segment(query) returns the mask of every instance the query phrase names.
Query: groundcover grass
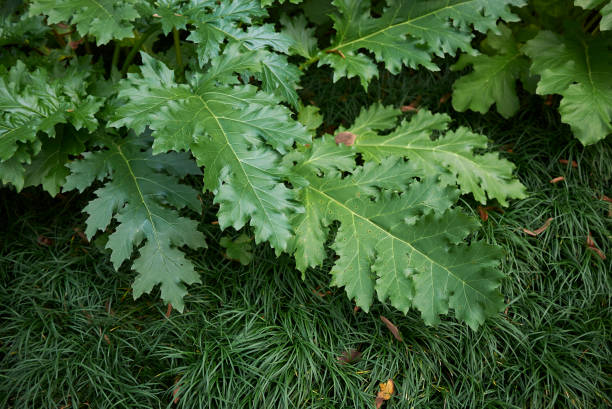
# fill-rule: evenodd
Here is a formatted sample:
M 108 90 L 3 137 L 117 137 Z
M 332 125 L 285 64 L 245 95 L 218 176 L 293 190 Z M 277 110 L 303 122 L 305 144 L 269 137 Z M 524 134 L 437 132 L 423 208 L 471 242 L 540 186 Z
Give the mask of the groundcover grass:
M 1 189 L 0 278 L 0 408 L 371 408 L 380 383 L 393 378 L 397 391 L 385 405 L 389 408 L 600 408 L 611 406 L 610 345 L 612 326 L 610 256 L 611 207 L 601 196 L 611 194 L 612 146 L 609 139 L 584 149 L 559 120 L 556 110 L 537 97 L 524 96 L 520 115 L 508 121 L 495 114 L 454 113 L 445 98 L 455 76 L 449 73 L 404 73 L 395 77 L 383 73 L 367 92 L 359 89 L 356 81 L 343 80 L 332 85 L 330 71 L 312 69 L 303 85 L 302 100 L 321 106 L 325 130 L 352 121 L 361 107 L 378 100 L 398 106 L 416 102 L 435 111 L 449 112 L 458 124 L 469 123 L 474 130 L 491 136 L 496 148 L 517 165 L 518 176 L 529 189 L 529 198 L 513 202 L 502 214 L 491 208 L 479 234 L 506 249 L 502 269 L 507 275 L 502 288 L 508 308 L 476 332 L 448 317 L 437 327 L 426 327 L 415 310 L 406 315 L 377 302 L 369 313 L 355 310 L 341 289 L 329 287 L 328 266 L 307 272 L 303 282 L 290 257 L 278 257 L 265 245 L 256 247 L 253 261 L 245 267 L 224 257 L 218 239 L 233 232 L 219 232 L 209 198 L 204 195 L 203 231 L 210 237 L 208 250 L 191 254 L 204 284 L 189 286 L 185 313 L 168 312 L 156 293 L 133 302 L 129 288 L 134 275 L 126 267 L 115 273 L 100 240 L 88 243 L 80 237 L 85 218 L 79 213 L 84 197 L 68 194 L 53 199 L 33 188 L 18 194 Z M 397 341 L 380 319 L 382 314 L 400 330 L 404 342 Z M 533 238 L 522 229 L 536 230 L 551 218 L 548 228 Z M 356 359 L 347 364 L 338 358 L 355 350 Z M 478 215 L 476 203 L 466 198 L 464 207 Z M 586 244 L 590 236 L 607 260 Z M 561 175 L 565 180 L 550 183 Z

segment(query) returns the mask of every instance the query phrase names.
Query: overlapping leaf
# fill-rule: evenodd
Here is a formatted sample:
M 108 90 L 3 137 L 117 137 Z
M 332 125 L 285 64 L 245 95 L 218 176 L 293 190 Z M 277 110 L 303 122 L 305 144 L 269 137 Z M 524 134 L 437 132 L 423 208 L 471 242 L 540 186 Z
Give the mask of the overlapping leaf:
M 426 173 L 399 158 L 387 158 L 378 163 L 367 162 L 364 166 L 355 166 L 355 152 L 324 139 L 314 142 L 311 150 L 295 154 L 287 160 L 295 164 L 290 178 L 299 189 L 299 198 L 307 211 L 292 218 L 296 235 L 290 246 L 300 269 L 321 264 L 325 255 L 324 244 L 327 239 L 331 223 L 336 222 L 340 224 L 332 246 L 338 257 L 332 269 L 333 284 L 345 287 L 347 294 L 362 308 L 367 311 L 372 303 L 375 291 L 381 301 L 389 300 L 392 305 L 405 312 L 413 306 L 420 310 L 425 321 L 430 324 L 437 322 L 440 315 L 454 309 L 456 316 L 475 328 L 488 316 L 498 311 L 504 305 L 498 290 L 501 275 L 497 268 L 500 250 L 481 242 L 473 242 L 468 246 L 463 240 L 478 226 L 475 221 L 458 210 L 449 209 L 457 198 L 457 192 L 452 187 L 445 187 L 432 177 L 417 181 L 413 176 Z
M 541 77 L 536 90 L 539 95 L 559 94 L 563 97 L 559 109 L 562 121 L 570 125 L 576 137 L 585 145 L 593 144 L 612 133 L 612 54 L 610 50 L 612 43 L 608 37 L 591 38 L 576 31 L 569 30 L 563 37 L 550 31 L 542 31 L 525 45 L 525 52 L 532 60 L 531 71 Z
M 22 62 L 18 62 L 11 70 L 0 75 L 0 165 L 2 169 L 2 182 L 13 184 L 18 190 L 25 186 L 42 184 L 44 189 L 53 195 L 58 192 L 65 175 L 62 162 L 68 159 L 67 155 L 79 153 L 78 147 L 82 147 L 83 134 L 77 135 L 75 129 L 95 130 L 98 125 L 95 115 L 102 103 L 101 99 L 87 94 L 87 80 L 91 72 L 81 66 L 89 62 L 84 60 L 62 68 L 60 73 L 50 73 L 42 68 L 30 73 Z M 61 139 L 55 142 L 57 124 L 70 123 L 72 127 L 66 127 Z M 40 153 L 42 141 L 46 152 Z M 38 133 L 44 134 L 43 139 L 39 138 Z M 42 167 L 47 169 L 43 173 Z
M 331 46 L 319 54 L 319 65 L 330 64 L 339 76 L 359 77 L 364 87 L 377 72 L 376 66 L 370 57 L 358 50 L 365 49 L 373 53 L 377 62 L 384 63 L 386 68 L 393 73 L 398 73 L 402 66 L 416 67 L 420 65 L 431 70 L 439 69 L 432 61 L 432 56 L 448 54 L 454 55 L 457 50 L 474 53 L 470 43 L 473 36 L 472 27 L 481 32 L 485 33 L 489 30 L 497 31 L 496 25 L 498 20 L 515 21 L 519 18 L 510 12 L 510 6 L 524 6 L 525 0 L 419 0 L 411 1 L 389 0 L 380 17 L 372 18 L 369 1 L 353 0 L 334 0 L 333 4 L 337 7 L 338 12 L 332 15 L 336 33 Z
M 455 130 L 448 130 L 450 117 L 444 114 L 434 114 L 422 109 L 409 120 L 405 120 L 390 134 L 381 135 L 375 131 L 392 128 L 400 111 L 376 105 L 367 109 L 363 109 L 353 125 L 346 130 L 356 136 L 354 143 L 355 149 L 363 154 L 366 159 L 380 161 L 389 156 L 407 158 L 426 175 L 440 175 L 440 181 L 446 184 L 459 185 L 462 193 L 472 193 L 479 202 L 486 203 L 487 198 L 498 200 L 502 205 L 506 205 L 509 198 L 521 198 L 525 196 L 525 187 L 512 176 L 514 165 L 510 162 L 501 158 L 495 153 L 478 154 L 476 152 L 487 147 L 487 138 L 483 135 L 474 133 L 462 126 Z M 442 136 L 431 139 L 434 131 Z
M 35 44 L 41 41 L 40 39 L 51 29 L 44 24 L 42 16 L 36 16 L 32 17 L 27 15 L 13 16 L 15 15 L 4 15 L 0 13 L 0 46 L 16 44 L 21 44 L 27 41 L 28 44 Z
M 516 92 L 516 80 L 528 70 L 528 60 L 520 51 L 517 43 L 513 38 L 511 30 L 500 24 L 499 29 L 500 35 L 490 32 L 483 45 L 492 51 L 491 55 L 484 54 L 476 55 L 463 54 L 452 69 L 460 70 L 469 65 L 473 65 L 473 71 L 457 80 L 453 85 L 452 103 L 455 110 L 462 111 L 469 109 L 482 113 L 486 113 L 492 104 L 496 104 L 497 111 L 507 119 L 519 110 L 519 101 Z
M 134 5 L 135 1 L 125 0 L 34 0 L 30 6 L 29 12 L 31 16 L 42 14 L 46 15 L 49 23 L 67 23 L 76 25 L 78 32 L 83 36 L 90 34 L 96 38 L 98 44 L 104 44 L 114 39 L 121 39 L 133 36 L 133 21 L 140 16 Z
M 575 0 L 574 4 L 581 7 L 585 9 L 598 9 L 602 16 L 599 27 L 600 27 L 602 31 L 608 30 L 612 30 L 612 0 Z
M 133 136 L 123 140 L 117 137 L 105 136 L 100 141 L 102 150 L 84 153 L 84 158 L 69 164 L 70 174 L 64 187 L 65 190 L 77 189 L 82 191 L 96 180 L 105 181 L 105 185 L 95 191 L 96 197 L 84 209 L 88 214 L 86 234 L 90 240 L 99 230 L 103 231 L 110 226 L 112 219 L 117 221 L 117 226 L 109 237 L 106 247 L 112 250 L 111 260 L 116 269 L 131 256 L 134 247 L 139 247 L 140 256 L 135 259 L 132 267 L 138 274 L 133 286 L 135 299 L 144 293 L 148 293 L 160 283 L 162 299 L 182 312 L 184 306 L 183 297 L 187 292 L 184 284 L 201 282 L 192 264 L 178 248 L 185 245 L 195 249 L 205 246 L 204 236 L 197 230 L 197 222 L 179 215 L 178 210 L 188 208 L 199 213 L 201 208 L 196 189 L 179 183 L 179 179 L 191 174 L 200 174 L 199 170 L 185 153 L 170 153 L 153 156 L 146 139 Z
M 253 22 L 267 16 L 267 12 L 256 1 L 236 0 L 219 2 L 212 0 L 184 3 L 174 0 L 168 0 L 160 3 L 155 13 L 160 19 L 164 32 L 170 32 L 173 27 L 185 29 L 189 23 L 195 27 L 186 39 L 195 43 L 200 66 L 205 65 L 222 52 L 224 41 L 239 46 L 236 48 L 244 52 L 259 51 L 249 55 L 253 60 L 249 72 L 262 81 L 265 90 L 276 94 L 293 105 L 297 106 L 297 95 L 296 91 L 300 73 L 296 66 L 288 63 L 286 56 L 277 53 L 287 53 L 292 42 L 289 37 L 276 31 L 273 25 Z
M 119 120 L 115 121 L 114 126 L 126 125 L 138 131 L 149 125 L 154 131 L 154 152 L 190 149 L 201 166 L 205 166 L 204 182 L 207 189 L 215 193 L 215 202 L 219 204 L 218 222 L 222 228 L 232 226 L 239 229 L 248 222 L 255 227 L 255 238 L 257 242 L 268 240 L 278 250 L 285 249 L 292 232 L 288 217 L 300 209 L 293 201 L 293 193 L 281 182 L 280 154 L 288 151 L 296 140 L 305 144 L 311 140 L 305 129 L 290 117 L 290 112 L 278 104 L 275 98 L 248 85 L 227 86 L 219 85 L 217 80 L 228 76 L 237 69 L 232 58 L 218 57 L 211 71 L 205 75 L 195 75 L 187 85 L 174 83 L 172 71 L 158 61 L 143 54 L 142 75 L 130 75 L 119 94 L 128 100 L 118 111 Z M 249 58 L 243 58 L 244 64 L 249 64 Z

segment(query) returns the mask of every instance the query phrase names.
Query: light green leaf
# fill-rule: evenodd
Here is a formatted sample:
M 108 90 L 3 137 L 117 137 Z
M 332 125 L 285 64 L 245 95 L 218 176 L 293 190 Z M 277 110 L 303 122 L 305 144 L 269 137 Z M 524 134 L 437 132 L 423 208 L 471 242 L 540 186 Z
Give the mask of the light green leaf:
M 311 105 L 306 106 L 300 106 L 298 113 L 298 122 L 305 126 L 307 130 L 311 132 L 315 132 L 318 127 L 323 123 L 323 116 L 319 113 L 320 109 L 318 107 Z
M 315 32 L 315 28 L 307 28 L 308 23 L 303 14 L 296 17 L 289 17 L 284 15 L 279 19 L 283 27 L 282 33 L 289 38 L 291 38 L 293 43 L 290 49 L 293 53 L 301 56 L 305 58 L 310 58 L 315 55 L 317 48 L 317 40 L 314 34 Z
M 342 78 L 346 77 L 348 78 L 359 77 L 362 86 L 366 88 L 373 77 L 378 76 L 378 70 L 375 64 L 368 58 L 361 54 L 355 54 L 351 52 L 340 55 L 330 53 L 323 56 L 319 61 L 318 66 L 329 65 L 334 69 L 333 81 L 336 82 Z
M 0 73 L 0 162 L 8 160 L 24 145 L 30 145 L 33 149 L 22 149 L 20 163 L 30 163 L 31 156 L 38 154 L 41 145 L 36 135 L 40 132 L 51 138 L 55 137 L 57 124 L 70 123 L 77 129 L 86 128 L 91 132 L 99 126 L 95 115 L 103 103 L 102 99 L 87 94 L 87 81 L 91 71 L 81 67 L 80 62 L 76 61 L 67 67 L 61 69 L 69 75 L 69 79 L 59 75 L 53 74 L 42 68 L 30 73 L 20 60 L 9 72 Z
M 84 141 L 88 139 L 89 135 L 84 132 L 79 132 L 70 127 L 61 127 L 53 140 L 46 137 L 41 137 L 42 148 L 39 154 L 33 157 L 32 162 L 25 167 L 23 187 L 43 185 L 41 187 L 52 196 L 57 196 L 69 173 L 69 169 L 65 166 L 69 163 L 71 156 L 81 154 L 85 149 Z
M 230 259 L 238 261 L 243 265 L 247 265 L 253 260 L 252 246 L 251 242 L 252 238 L 243 233 L 234 240 L 228 237 L 222 237 L 220 240 L 220 245 L 226 249 L 226 256 Z

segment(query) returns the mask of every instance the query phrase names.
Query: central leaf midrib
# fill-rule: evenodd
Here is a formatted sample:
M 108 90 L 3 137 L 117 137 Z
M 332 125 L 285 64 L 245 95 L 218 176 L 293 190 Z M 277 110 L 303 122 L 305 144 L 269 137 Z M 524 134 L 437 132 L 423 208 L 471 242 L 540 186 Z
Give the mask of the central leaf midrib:
M 397 24 L 392 24 L 388 26 L 374 32 L 350 41 L 333 46 L 330 47 L 323 52 L 326 52 L 333 49 L 336 50 L 347 47 L 355 43 L 360 42 L 384 32 L 393 28 L 411 24 L 421 19 L 440 13 L 445 10 L 454 8 L 461 5 L 473 2 L 474 0 L 467 0 L 461 3 L 457 3 L 451 6 L 450 5 L 425 14 L 412 19 L 407 20 Z
M 385 147 L 396 149 L 412 150 L 419 151 L 429 151 L 433 153 L 439 153 L 452 155 L 457 157 L 461 159 L 472 163 L 475 167 L 480 169 L 479 164 L 473 159 L 467 156 L 464 156 L 448 150 L 442 150 L 437 147 L 417 147 L 409 145 L 397 144 L 370 144 L 367 143 L 363 144 L 355 144 L 356 148 L 363 147 L 372 147 L 384 151 Z M 406 156 L 406 154 L 398 155 L 399 156 Z
M 257 199 L 264 214 L 270 226 L 274 225 L 273 224 L 263 203 L 262 200 L 257 193 L 255 186 L 251 181 L 246 171 L 243 166 L 243 162 L 242 161 L 234 149 L 225 131 L 218 118 L 210 108 L 204 99 L 200 96 L 197 96 L 205 108 L 210 114 L 217 124 L 218 128 L 222 133 L 225 139 L 226 144 L 229 148 L 234 156 L 236 160 L 239 164 L 239 166 L 253 193 Z M 270 229 L 273 233 L 277 240 L 279 245 L 282 244 L 279 238 L 274 229 Z
M 137 177 L 134 172 L 130 164 L 130 160 L 126 157 L 122 150 L 120 145 L 114 142 L 112 142 L 121 158 L 124 161 L 137 192 L 140 200 L 145 210 L 150 223 L 152 229 L 153 235 L 157 248 L 165 263 L 170 259 L 167 257 L 162 249 L 161 242 L 159 238 L 159 234 L 156 228 L 155 224 L 153 220 L 153 214 L 150 209 L 140 188 Z M 169 269 L 167 266 L 166 268 L 168 271 Z

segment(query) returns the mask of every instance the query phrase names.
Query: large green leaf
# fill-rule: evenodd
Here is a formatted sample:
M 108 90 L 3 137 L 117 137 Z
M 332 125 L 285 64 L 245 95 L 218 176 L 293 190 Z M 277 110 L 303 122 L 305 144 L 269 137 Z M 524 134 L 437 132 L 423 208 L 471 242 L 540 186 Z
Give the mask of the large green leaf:
M 374 54 L 375 61 L 385 64 L 386 69 L 397 74 L 403 65 L 415 68 L 420 65 L 431 70 L 438 70 L 437 66 L 432 60 L 432 56 L 454 55 L 457 50 L 475 54 L 470 44 L 472 37 L 472 27 L 478 31 L 485 33 L 489 30 L 497 32 L 496 22 L 500 19 L 507 21 L 515 21 L 519 18 L 510 11 L 510 6 L 522 6 L 527 3 L 523 0 L 415 0 L 411 1 L 389 0 L 380 17 L 372 18 L 370 1 L 356 0 L 334 0 L 333 4 L 337 7 L 337 13 L 332 14 L 335 33 L 331 46 L 319 53 L 319 65 L 329 64 L 343 76 L 360 76 L 363 85 L 367 84 L 377 71 L 374 63 L 370 57 L 360 51 L 364 49 Z
M 577 30 L 568 30 L 563 36 L 547 31 L 542 31 L 525 45 L 524 51 L 532 60 L 531 71 L 541 76 L 536 90 L 539 95 L 559 94 L 563 97 L 559 109 L 562 121 L 570 125 L 576 137 L 585 145 L 593 144 L 602 139 L 612 132 L 612 54 L 610 50 L 612 43 L 609 37 L 603 36 L 592 38 L 583 34 Z
M 363 109 L 352 127 L 338 129 L 355 135 L 354 148 L 362 153 L 366 159 L 381 162 L 384 158 L 392 156 L 410 159 L 411 163 L 428 175 L 439 175 L 440 181 L 446 184 L 459 185 L 462 193 L 472 193 L 477 201 L 485 204 L 487 199 L 497 199 L 502 205 L 506 205 L 509 198 L 525 198 L 525 187 L 512 176 L 514 165 L 505 159 L 500 159 L 497 153 L 476 153 L 487 147 L 487 138 L 483 135 L 474 133 L 464 127 L 460 127 L 456 130 L 448 130 L 450 117 L 444 114 L 434 114 L 422 109 L 409 120 L 405 120 L 391 133 L 381 134 L 375 131 L 391 129 L 399 111 L 374 105 L 368 109 Z M 441 135 L 432 140 L 434 132 Z
M 199 170 L 185 153 L 172 153 L 153 156 L 147 139 L 134 136 L 124 139 L 109 135 L 98 141 L 104 149 L 85 153 L 83 159 L 73 162 L 69 166 L 71 172 L 64 187 L 65 190 L 77 189 L 82 191 L 96 180 L 105 181 L 105 185 L 95 191 L 96 197 L 84 209 L 88 214 L 86 234 L 90 239 L 100 230 L 106 230 L 114 217 L 118 224 L 109 238 L 106 247 L 112 250 L 111 260 L 116 269 L 131 256 L 134 246 L 139 247 L 140 256 L 133 262 L 133 268 L 138 274 L 133 286 L 135 298 L 151 290 L 160 283 L 162 299 L 182 312 L 184 306 L 183 297 L 187 292 L 184 285 L 200 282 L 193 265 L 178 248 L 182 246 L 188 246 L 194 249 L 205 247 L 204 237 L 197 229 L 197 222 L 179 215 L 178 209 L 188 208 L 199 213 L 201 208 L 196 189 L 179 183 L 179 179 L 191 174 L 200 174 Z
M 404 312 L 413 306 L 420 310 L 427 324 L 439 322 L 439 315 L 454 309 L 456 316 L 475 328 L 488 316 L 503 308 L 503 300 L 498 290 L 501 274 L 496 268 L 500 254 L 497 248 L 474 240 L 469 246 L 463 241 L 478 225 L 476 221 L 456 209 L 450 211 L 450 206 L 457 200 L 457 193 L 453 188 L 445 187 L 432 177 L 417 181 L 413 177 L 421 171 L 402 159 L 387 158 L 378 164 L 372 163 L 356 166 L 355 152 L 322 138 L 314 142 L 311 150 L 295 155 L 290 159 L 295 165 L 290 177 L 299 188 L 299 198 L 307 211 L 293 217 L 296 235 L 290 247 L 301 270 L 321 264 L 325 255 L 324 246 L 332 222 L 340 223 L 332 246 L 338 257 L 332 269 L 333 284 L 345 287 L 347 294 L 366 312 L 372 304 L 375 291 L 381 301 L 389 300 L 392 305 Z
M 293 202 L 293 193 L 281 181 L 280 155 L 291 149 L 294 142 L 309 143 L 310 137 L 304 128 L 290 117 L 290 111 L 277 103 L 275 98 L 249 85 L 223 86 L 216 81 L 237 69 L 232 58 L 218 57 L 214 69 L 205 75 L 194 75 L 189 84 L 176 84 L 172 72 L 160 62 L 143 54 L 142 74 L 133 74 L 124 82 L 120 95 L 128 100 L 118 111 L 119 118 L 113 126 L 126 125 L 140 132 L 147 125 L 154 130 L 154 153 L 170 150 L 191 150 L 200 165 L 205 167 L 204 182 L 207 189 L 215 193 L 215 203 L 219 204 L 219 223 L 222 228 L 232 226 L 239 229 L 248 222 L 255 227 L 255 238 L 257 242 L 268 240 L 278 250 L 285 249 L 292 232 L 288 217 L 301 209 Z

